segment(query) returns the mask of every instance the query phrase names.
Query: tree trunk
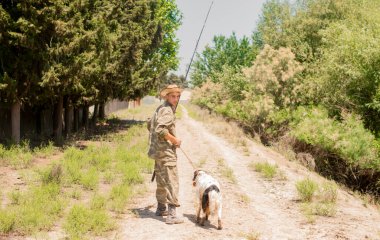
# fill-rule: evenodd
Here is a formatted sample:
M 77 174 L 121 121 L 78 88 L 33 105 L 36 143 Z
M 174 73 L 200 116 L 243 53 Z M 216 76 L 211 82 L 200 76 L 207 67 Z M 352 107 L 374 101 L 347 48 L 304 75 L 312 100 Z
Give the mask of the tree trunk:
M 73 114 L 73 107 L 71 103 L 71 100 L 68 98 L 65 105 L 65 136 L 67 137 L 71 134 L 72 128 L 72 121 L 71 121 Z
M 77 132 L 78 132 L 79 128 L 79 110 L 76 106 L 74 109 L 74 131 Z
M 89 107 L 90 106 L 87 105 L 83 106 L 83 111 L 82 126 L 84 126 L 86 130 L 89 128 L 89 120 L 88 122 L 89 114 Z
M 99 106 L 100 105 L 96 104 L 94 105 L 94 109 L 91 121 L 91 126 L 94 127 L 96 126 L 96 123 L 98 115 L 99 110 Z
M 36 122 L 36 130 L 37 134 L 41 137 L 42 133 L 42 111 L 40 107 L 38 107 L 36 117 L 37 117 Z
M 54 115 L 53 128 L 54 138 L 57 144 L 62 144 L 62 129 L 63 121 L 62 117 L 63 113 L 63 96 L 60 96 L 54 110 Z
M 13 141 L 18 144 L 20 143 L 20 113 L 21 105 L 19 101 L 17 100 L 16 102 L 12 104 L 11 109 L 11 121 L 12 139 Z
M 99 106 L 99 119 L 105 119 L 105 104 L 103 103 L 102 102 Z

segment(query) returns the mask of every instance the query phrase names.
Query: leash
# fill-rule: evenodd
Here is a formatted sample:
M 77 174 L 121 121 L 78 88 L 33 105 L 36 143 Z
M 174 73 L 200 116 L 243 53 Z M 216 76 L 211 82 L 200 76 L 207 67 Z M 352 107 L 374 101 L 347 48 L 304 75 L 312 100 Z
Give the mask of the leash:
M 188 156 L 185 152 L 181 147 L 179 147 L 182 152 L 185 156 L 192 167 L 194 169 L 196 169 L 193 162 Z

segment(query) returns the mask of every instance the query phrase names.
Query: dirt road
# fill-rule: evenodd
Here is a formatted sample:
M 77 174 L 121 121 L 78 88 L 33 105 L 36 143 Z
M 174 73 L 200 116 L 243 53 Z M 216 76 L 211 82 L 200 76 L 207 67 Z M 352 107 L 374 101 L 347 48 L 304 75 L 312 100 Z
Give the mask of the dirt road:
M 223 196 L 223 230 L 216 230 L 217 220 L 214 216 L 204 227 L 198 226 L 195 222 L 194 190 L 192 184 L 193 168 L 183 153 L 178 150 L 178 165 L 180 180 L 180 197 L 181 206 L 178 210 L 185 220 L 184 224 L 174 225 L 166 225 L 164 217 L 156 217 L 154 213 L 156 206 L 155 193 L 155 183 L 148 183 L 150 176 L 147 176 L 147 192 L 133 200 L 129 212 L 121 222 L 118 232 L 114 234 L 114 239 L 176 239 L 180 240 L 189 239 L 334 239 L 380 239 L 380 212 L 373 206 L 365 203 L 347 191 L 339 190 L 337 204 L 337 214 L 333 217 L 317 216 L 314 221 L 309 221 L 301 210 L 301 206 L 295 186 L 296 181 L 309 177 L 318 182 L 322 182 L 323 178 L 301 166 L 287 160 L 279 154 L 253 141 L 246 139 L 245 151 L 213 133 L 200 122 L 196 121 L 188 116 L 186 109 L 183 109 L 183 116 L 177 123 L 177 134 L 182 140 L 182 148 L 195 165 L 209 172 L 221 183 Z M 265 161 L 277 164 L 283 175 L 283 179 L 266 180 L 248 167 L 251 162 Z

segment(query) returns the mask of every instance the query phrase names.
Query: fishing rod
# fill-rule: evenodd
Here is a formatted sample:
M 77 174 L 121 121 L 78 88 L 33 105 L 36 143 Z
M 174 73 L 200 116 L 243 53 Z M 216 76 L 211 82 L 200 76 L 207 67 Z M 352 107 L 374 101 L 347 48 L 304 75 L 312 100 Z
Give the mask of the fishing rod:
M 186 82 L 188 74 L 196 52 L 198 47 L 198 45 L 207 21 L 214 1 L 211 2 L 211 3 L 208 11 L 202 28 L 196 43 L 195 49 L 194 50 L 188 67 L 186 72 L 185 79 L 184 81 Z M 174 112 L 176 111 L 179 101 L 178 101 L 175 107 Z

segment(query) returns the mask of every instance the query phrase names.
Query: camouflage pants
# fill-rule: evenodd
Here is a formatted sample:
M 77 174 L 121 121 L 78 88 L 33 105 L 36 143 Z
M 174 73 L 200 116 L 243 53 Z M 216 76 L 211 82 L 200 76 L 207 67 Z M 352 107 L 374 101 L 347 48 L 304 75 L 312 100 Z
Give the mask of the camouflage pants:
M 178 170 L 176 165 L 171 166 L 174 164 L 169 164 L 170 166 L 163 161 L 155 160 L 155 168 L 157 187 L 156 194 L 156 198 L 158 203 L 166 204 L 170 204 L 174 205 L 178 207 L 180 206 L 178 200 L 179 187 Z

